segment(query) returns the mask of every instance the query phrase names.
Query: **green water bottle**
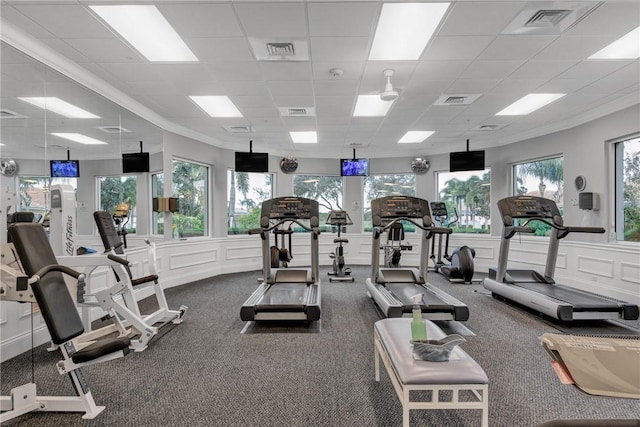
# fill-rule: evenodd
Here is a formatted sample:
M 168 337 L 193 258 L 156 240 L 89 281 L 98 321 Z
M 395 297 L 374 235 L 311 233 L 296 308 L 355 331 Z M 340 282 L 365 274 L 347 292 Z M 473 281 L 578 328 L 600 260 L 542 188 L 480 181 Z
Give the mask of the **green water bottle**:
M 411 337 L 412 341 L 427 341 L 427 334 L 426 321 L 422 318 L 420 304 L 420 300 L 422 299 L 422 295 L 417 295 L 411 298 L 414 300 L 414 305 L 412 310 L 413 318 L 411 325 Z

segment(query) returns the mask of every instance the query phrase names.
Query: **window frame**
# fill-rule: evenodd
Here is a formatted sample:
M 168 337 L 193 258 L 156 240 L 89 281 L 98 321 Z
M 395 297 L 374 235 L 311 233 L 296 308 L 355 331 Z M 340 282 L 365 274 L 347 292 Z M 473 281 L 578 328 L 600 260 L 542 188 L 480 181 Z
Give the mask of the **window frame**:
M 624 171 L 624 143 L 629 141 L 640 140 L 640 133 L 635 133 L 617 138 L 609 141 L 611 161 L 609 163 L 610 171 L 608 175 L 611 177 L 610 184 L 610 192 L 609 205 L 612 209 L 611 214 L 611 222 L 613 230 L 611 237 L 612 241 L 619 244 L 624 244 L 636 246 L 640 244 L 640 242 L 632 240 L 625 240 L 624 235 L 625 232 L 624 227 L 625 220 L 624 205 L 624 186 L 625 182 Z
M 211 186 L 212 166 L 208 164 L 180 157 L 173 156 L 171 160 L 171 185 L 173 197 L 178 197 L 182 206 L 182 199 L 179 194 L 177 194 L 175 175 L 174 171 L 176 162 L 186 163 L 202 167 L 205 169 L 205 176 L 203 180 L 205 188 L 203 192 L 205 199 L 202 203 L 203 211 L 203 220 L 202 222 L 204 230 L 202 235 L 186 236 L 188 238 L 195 238 L 210 237 L 211 233 L 211 227 L 212 219 L 210 216 Z M 176 230 L 176 215 L 183 215 L 179 212 L 173 215 L 172 227 Z M 166 179 L 164 182 L 164 186 L 166 186 Z M 179 237 L 183 238 L 182 233 Z
M 458 218 L 455 224 L 448 225 L 443 223 L 442 226 L 447 226 L 452 228 L 454 233 L 457 233 L 462 235 L 483 234 L 489 235 L 491 232 L 491 219 L 492 205 L 491 196 L 492 174 L 492 167 L 485 167 L 485 169 L 476 171 L 470 171 L 452 172 L 444 170 L 434 172 L 434 179 L 436 198 L 435 196 L 436 201 L 447 201 L 442 199 L 440 187 L 440 177 L 444 174 L 450 174 L 469 175 L 464 182 L 467 182 L 473 176 L 478 176 L 482 181 L 482 177 L 487 173 L 489 174 L 489 182 L 487 209 L 488 216 L 486 218 L 485 224 L 479 228 L 472 227 L 470 232 L 464 231 L 469 228 L 465 223 L 465 227 L 460 227 L 460 212 L 457 212 Z M 456 177 L 451 177 L 447 182 Z M 443 189 L 445 183 L 443 181 Z
M 227 168 L 226 178 L 227 177 L 225 200 L 226 198 L 226 228 L 227 236 L 247 235 L 250 228 L 259 228 L 259 217 L 255 227 L 250 227 L 245 230 L 240 231 L 237 227 L 231 227 L 229 211 L 230 203 L 230 192 L 231 174 L 240 173 L 246 173 L 254 176 L 261 175 L 264 177 L 268 176 L 272 179 L 270 185 L 271 195 L 266 199 L 258 201 L 252 209 L 261 208 L 262 201 L 274 198 L 276 193 L 276 184 L 277 176 L 275 172 L 236 172 L 234 168 Z M 238 187 L 236 186 L 235 190 L 238 191 Z M 252 191 L 250 187 L 248 191 Z M 248 201 L 252 199 L 244 199 Z M 236 232 L 232 232 L 234 228 Z M 236 213 L 235 208 L 233 213 Z

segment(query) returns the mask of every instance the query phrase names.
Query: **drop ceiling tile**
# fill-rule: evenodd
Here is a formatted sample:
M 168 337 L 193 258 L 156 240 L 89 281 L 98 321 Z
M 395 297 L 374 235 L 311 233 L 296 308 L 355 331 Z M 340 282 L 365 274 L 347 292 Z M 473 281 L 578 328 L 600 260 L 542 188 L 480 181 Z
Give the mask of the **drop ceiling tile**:
M 247 107 L 258 107 L 265 108 L 273 106 L 273 102 L 270 96 L 234 96 L 230 98 L 234 104 L 240 109 Z
M 260 67 L 263 73 L 264 80 L 268 81 L 272 80 L 279 81 L 311 80 L 312 78 L 311 66 L 309 62 L 299 62 L 277 61 L 270 62 L 260 62 Z
M 309 106 L 314 106 L 314 99 L 312 95 L 306 96 L 282 95 L 273 96 L 273 103 L 278 107 L 296 107 L 300 106 L 304 107 Z
M 366 60 L 358 61 L 332 61 L 326 62 L 313 60 L 311 64 L 313 75 L 315 81 L 326 80 L 355 79 L 360 78 L 366 63 Z M 341 70 L 343 74 L 338 77 L 332 75 L 330 71 L 335 68 Z
M 509 61 L 484 61 L 478 60 L 472 62 L 464 72 L 460 75 L 460 79 L 502 79 L 508 76 L 525 63 L 523 60 Z
M 640 60 L 635 60 L 635 61 L 604 77 L 604 79 L 637 80 L 635 81 L 640 82 Z
M 266 97 L 270 96 L 266 83 L 261 81 L 257 82 L 245 82 L 227 81 L 222 83 L 224 89 L 226 94 L 230 96 L 240 95 L 251 96 L 257 96 Z
M 556 39 L 558 36 L 540 35 L 500 35 L 479 55 L 478 59 L 485 60 L 507 60 L 528 59 L 536 54 Z
M 540 79 L 517 79 L 507 78 L 492 88 L 490 92 L 494 94 L 521 94 L 523 95 L 534 91 L 546 82 L 546 80 Z
M 575 60 L 571 61 L 533 60 L 529 60 L 519 68 L 512 73 L 509 77 L 513 79 L 549 79 L 554 78 L 579 62 Z
M 248 61 L 230 61 L 228 62 L 224 62 L 208 64 L 206 65 L 210 72 L 219 82 L 236 81 L 262 81 L 261 69 L 257 63 Z
M 491 2 L 480 1 L 476 2 L 455 2 L 439 32 L 439 35 L 492 35 L 500 33 L 520 10 L 522 5 L 518 2 Z
M 622 68 L 631 63 L 631 61 L 582 61 L 558 76 L 558 78 L 567 79 L 565 78 L 573 79 L 571 78 L 580 79 L 592 79 L 594 80 L 602 78 Z
M 311 57 L 314 62 L 317 61 L 325 62 L 330 61 L 353 61 L 362 62 L 367 59 L 369 52 L 369 38 L 365 37 L 313 37 L 310 39 L 311 53 Z
M 234 7 L 245 35 L 251 37 L 303 37 L 307 36 L 308 32 L 306 24 L 307 20 L 304 3 L 255 3 L 251 4 L 235 3 Z
M 132 62 L 136 62 L 141 63 L 146 61 L 139 53 L 121 40 L 116 38 L 103 38 L 101 39 L 64 39 L 66 43 L 85 57 L 85 59 L 77 62 L 91 62 L 100 63 L 113 62 L 117 63 Z
M 215 38 L 210 37 L 206 38 L 188 38 L 184 40 L 201 63 L 215 63 L 223 61 L 252 61 L 254 57 L 248 42 L 245 37 L 219 37 Z
M 317 3 L 311 2 L 307 4 L 309 20 L 309 33 L 312 37 L 319 36 L 369 36 L 376 24 L 380 6 L 378 3 L 371 2 L 353 3 Z
M 349 121 L 355 104 L 355 97 L 345 96 L 319 96 L 317 95 L 315 99 L 316 116 L 319 118 L 334 118 L 345 117 L 345 121 Z
M 573 93 L 590 84 L 594 81 L 590 79 L 568 79 L 556 78 L 538 87 L 534 92 L 541 93 Z
M 69 59 L 80 64 L 83 64 L 91 61 L 88 57 L 61 39 L 53 38 L 47 38 L 39 40 L 43 43 L 52 51 L 56 52 Z
M 552 60 L 556 61 L 579 60 L 585 60 L 612 41 L 610 37 L 594 36 L 570 36 L 562 35 L 533 57 L 537 60 Z
M 599 7 L 573 27 L 567 30 L 566 34 L 572 36 L 590 36 L 594 35 L 611 36 L 618 38 L 640 25 L 640 2 L 635 1 L 621 2 L 617 2 L 607 1 L 602 3 Z M 615 25 L 603 25 L 603 23 L 615 23 Z
M 114 76 L 121 81 L 160 81 L 163 79 L 158 75 L 145 63 L 104 63 L 100 65 L 102 69 Z
M 495 38 L 494 36 L 437 36 L 423 54 L 421 60 L 471 60 L 479 56 L 482 52 Z
M 315 79 L 314 83 L 314 91 L 316 98 L 320 96 L 355 96 L 357 94 L 359 83 L 357 79 L 343 80 L 332 80 L 330 81 L 324 80 L 319 81 Z
M 191 4 L 183 2 L 179 4 L 165 4 L 159 3 L 157 7 L 169 22 L 183 38 L 200 37 L 236 37 L 243 36 L 242 29 L 234 13 L 233 7 L 229 4 L 220 3 L 216 4 L 210 3 L 203 3 Z
M 500 81 L 499 79 L 458 79 L 447 88 L 447 93 L 456 94 L 460 93 L 465 94 L 479 94 L 483 93 L 488 92 L 494 88 Z
M 412 76 L 412 80 L 452 80 L 460 76 L 461 73 L 468 67 L 471 62 L 470 60 L 453 60 L 449 61 L 439 60 L 428 60 L 424 61 L 420 61 L 415 68 Z
M 26 5 L 14 6 L 17 10 L 38 24 L 44 27 L 51 33 L 59 38 L 112 38 L 113 35 L 110 30 L 91 13 L 85 6 L 64 4 L 48 5 Z
M 266 82 L 270 92 L 273 96 L 313 96 L 314 92 L 312 82 L 308 81 L 296 80 L 298 81 L 272 81 Z
M 638 80 L 630 80 L 608 79 L 606 80 L 602 79 L 580 89 L 577 93 L 582 94 L 600 94 L 607 95 L 624 91 L 624 90 L 637 84 Z

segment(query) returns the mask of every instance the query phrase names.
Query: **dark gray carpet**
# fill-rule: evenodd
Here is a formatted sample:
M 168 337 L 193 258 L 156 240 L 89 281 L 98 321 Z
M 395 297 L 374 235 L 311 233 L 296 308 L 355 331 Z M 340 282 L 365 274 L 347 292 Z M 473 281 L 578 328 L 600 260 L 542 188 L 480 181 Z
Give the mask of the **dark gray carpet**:
M 369 273 L 368 267 L 352 267 L 356 283 L 330 283 L 323 268 L 321 324 L 315 326 L 283 325 L 254 325 L 244 334 L 240 333 L 246 325 L 239 318 L 240 306 L 257 286 L 258 271 L 225 275 L 166 290 L 170 306 L 188 305 L 189 309 L 182 325 L 166 327 L 146 351 L 85 369 L 96 403 L 108 407 L 95 420 L 82 420 L 79 414 L 31 413 L 8 422 L 6 426 L 263 426 L 401 426 L 401 408 L 386 373 L 382 373 L 380 383 L 374 382 L 372 325 L 380 316 L 366 293 L 364 282 Z M 485 370 L 489 378 L 490 425 L 502 427 L 534 426 L 548 420 L 574 418 L 640 418 L 639 401 L 589 396 L 570 386 L 560 384 L 550 365 L 550 359 L 537 338 L 545 332 L 557 332 L 566 326 L 559 327 L 535 314 L 493 298 L 479 285 L 450 284 L 437 274 L 430 274 L 430 281 L 467 304 L 471 313 L 469 321 L 450 327 L 469 330 L 463 347 Z M 67 378 L 58 374 L 54 366 L 59 357 L 40 346 L 34 350 L 35 379 L 41 395 L 69 394 L 73 391 Z M 411 426 L 463 427 L 480 425 L 479 411 L 411 411 Z M 31 380 L 31 352 L 2 363 L 0 375 L 2 394 L 7 395 L 10 389 Z M 571 333 L 590 334 L 592 325 L 582 324 L 572 329 Z M 640 322 L 625 322 L 624 327 L 640 331 Z M 596 325 L 596 334 L 609 326 Z

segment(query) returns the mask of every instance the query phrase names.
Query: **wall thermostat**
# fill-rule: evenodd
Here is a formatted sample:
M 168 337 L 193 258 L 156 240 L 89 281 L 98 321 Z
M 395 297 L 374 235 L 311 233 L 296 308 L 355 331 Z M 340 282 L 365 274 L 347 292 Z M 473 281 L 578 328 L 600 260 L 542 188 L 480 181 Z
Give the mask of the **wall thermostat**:
M 592 210 L 596 211 L 599 210 L 599 196 L 597 193 L 589 192 L 580 192 L 579 195 L 579 208 L 585 210 Z

